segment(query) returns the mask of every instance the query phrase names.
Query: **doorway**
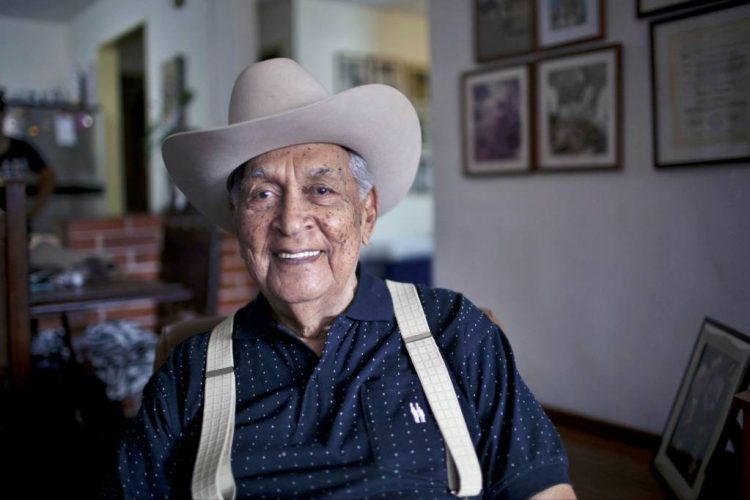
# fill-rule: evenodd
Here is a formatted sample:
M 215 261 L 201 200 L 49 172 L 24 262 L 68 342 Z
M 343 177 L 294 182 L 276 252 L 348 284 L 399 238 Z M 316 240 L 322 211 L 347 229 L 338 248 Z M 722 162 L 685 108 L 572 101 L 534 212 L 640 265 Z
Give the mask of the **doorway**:
M 144 28 L 141 26 L 118 39 L 116 45 L 118 64 L 122 126 L 120 133 L 122 149 L 123 195 L 125 213 L 148 212 L 149 180 L 147 158 L 147 133 L 145 104 Z

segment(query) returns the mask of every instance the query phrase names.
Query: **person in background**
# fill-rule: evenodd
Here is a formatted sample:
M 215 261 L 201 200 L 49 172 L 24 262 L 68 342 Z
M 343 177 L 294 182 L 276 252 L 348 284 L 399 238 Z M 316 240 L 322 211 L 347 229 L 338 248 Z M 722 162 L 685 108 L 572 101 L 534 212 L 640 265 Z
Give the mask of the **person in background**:
M 28 181 L 29 174 L 35 175 L 37 179 L 37 192 L 29 211 L 28 215 L 30 219 L 35 218 L 42 210 L 55 190 L 56 182 L 55 174 L 48 164 L 32 145 L 23 140 L 12 138 L 5 135 L 3 124 L 5 119 L 6 103 L 3 91 L 0 89 L 0 178 L 3 184 L 0 190 L 0 208 L 5 208 L 5 193 L 4 180 L 10 176 L 18 176 Z

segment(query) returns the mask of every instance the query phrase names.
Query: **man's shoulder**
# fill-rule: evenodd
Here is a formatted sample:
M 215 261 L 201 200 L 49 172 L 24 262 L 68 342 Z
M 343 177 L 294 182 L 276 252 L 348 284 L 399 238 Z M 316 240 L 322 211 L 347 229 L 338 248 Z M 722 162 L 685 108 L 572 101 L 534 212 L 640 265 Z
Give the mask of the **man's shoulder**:
M 498 330 L 497 325 L 490 320 L 484 312 L 462 293 L 447 288 L 436 288 L 424 285 L 417 285 L 417 289 L 429 324 L 433 335 L 441 346 L 448 348 L 458 342 L 462 344 L 478 346 L 481 341 L 489 335 L 497 334 Z

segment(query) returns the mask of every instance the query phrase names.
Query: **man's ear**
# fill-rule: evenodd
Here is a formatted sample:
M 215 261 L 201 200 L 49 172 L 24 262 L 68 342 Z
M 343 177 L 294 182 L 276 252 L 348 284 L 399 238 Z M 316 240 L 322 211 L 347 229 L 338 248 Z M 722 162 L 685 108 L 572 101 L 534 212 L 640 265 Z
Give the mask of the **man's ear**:
M 363 201 L 362 219 L 361 224 L 362 244 L 367 245 L 374 230 L 378 214 L 378 196 L 375 186 L 368 193 Z

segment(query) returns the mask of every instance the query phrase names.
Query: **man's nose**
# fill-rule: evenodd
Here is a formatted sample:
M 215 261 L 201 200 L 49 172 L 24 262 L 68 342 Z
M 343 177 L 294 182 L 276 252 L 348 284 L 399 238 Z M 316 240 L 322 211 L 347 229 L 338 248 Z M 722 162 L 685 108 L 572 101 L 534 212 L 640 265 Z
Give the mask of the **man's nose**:
M 277 230 L 286 235 L 293 235 L 312 227 L 312 216 L 309 204 L 301 194 L 297 193 L 294 193 L 285 195 L 282 202 L 279 207 L 279 211 L 275 219 L 274 223 Z

